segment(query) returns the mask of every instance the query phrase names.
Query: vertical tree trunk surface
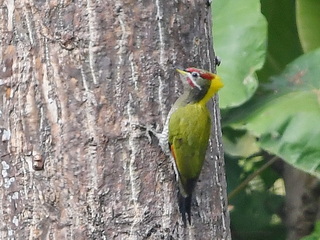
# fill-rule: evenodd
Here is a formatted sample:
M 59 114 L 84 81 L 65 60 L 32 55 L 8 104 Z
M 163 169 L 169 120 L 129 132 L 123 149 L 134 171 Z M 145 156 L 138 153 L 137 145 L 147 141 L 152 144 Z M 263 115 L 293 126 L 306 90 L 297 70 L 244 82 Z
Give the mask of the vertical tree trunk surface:
M 81 1 L 0 0 L 0 129 L 1 137 L 0 152 L 1 156 L 0 199 L 0 239 L 216 239 L 229 239 L 230 235 L 227 208 L 223 155 L 221 147 L 220 116 L 216 105 L 212 106 L 213 120 L 212 138 L 204 168 L 196 188 L 192 209 L 192 225 L 184 229 L 178 209 L 176 195 L 177 188 L 172 163 L 162 152 L 155 138 L 150 144 L 143 130 L 137 124 L 152 124 L 161 130 L 171 106 L 181 92 L 181 86 L 174 68 L 192 66 L 214 70 L 210 8 L 205 1 L 196 0 L 182 1 L 149 0 Z
M 312 233 L 314 229 L 317 219 L 319 219 L 320 187 L 320 183 L 319 179 L 306 173 L 301 171 L 286 163 L 284 163 L 284 167 L 283 176 L 285 184 L 286 195 L 285 198 L 285 208 L 283 221 L 286 226 L 287 230 L 287 235 L 286 240 L 298 240 Z

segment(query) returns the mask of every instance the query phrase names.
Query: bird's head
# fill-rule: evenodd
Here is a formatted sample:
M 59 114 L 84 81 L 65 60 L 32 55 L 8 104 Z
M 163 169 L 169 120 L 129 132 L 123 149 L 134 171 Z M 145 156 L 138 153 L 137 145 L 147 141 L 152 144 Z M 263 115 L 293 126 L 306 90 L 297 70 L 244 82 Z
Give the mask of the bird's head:
M 178 73 L 179 72 L 184 85 L 184 90 L 189 92 L 190 91 L 194 99 L 195 97 L 194 101 L 200 101 L 202 98 L 207 97 L 211 98 L 216 92 L 224 86 L 219 76 L 210 72 L 200 69 L 192 67 L 191 67 L 184 70 L 177 69 Z M 211 96 L 207 96 L 208 93 Z

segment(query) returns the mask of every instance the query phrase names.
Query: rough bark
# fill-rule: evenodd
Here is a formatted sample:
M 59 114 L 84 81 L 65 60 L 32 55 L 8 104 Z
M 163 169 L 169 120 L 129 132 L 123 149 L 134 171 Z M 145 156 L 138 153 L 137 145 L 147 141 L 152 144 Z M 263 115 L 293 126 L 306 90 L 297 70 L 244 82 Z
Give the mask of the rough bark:
M 284 168 L 283 177 L 285 181 L 286 194 L 285 199 L 285 209 L 284 222 L 287 228 L 287 240 L 298 240 L 305 236 L 310 234 L 313 230 L 316 220 L 319 219 L 319 215 L 320 209 L 319 210 L 320 190 L 320 182 L 317 178 L 299 170 L 285 163 L 284 164 Z
M 193 225 L 184 229 L 177 208 L 175 179 L 172 164 L 162 152 L 154 138 L 150 145 L 143 131 L 135 124 L 154 124 L 161 129 L 171 106 L 182 89 L 174 70 L 176 66 L 194 66 L 214 70 L 213 52 L 211 38 L 211 22 L 210 9 L 205 1 L 124 0 L 108 1 L 80 1 L 0 0 L 0 92 L 1 164 L 0 191 L 1 239 L 226 239 L 230 238 L 226 198 L 226 187 L 221 139 L 219 112 L 216 102 L 212 105 L 213 119 L 212 137 L 206 163 L 197 187 L 192 209 Z

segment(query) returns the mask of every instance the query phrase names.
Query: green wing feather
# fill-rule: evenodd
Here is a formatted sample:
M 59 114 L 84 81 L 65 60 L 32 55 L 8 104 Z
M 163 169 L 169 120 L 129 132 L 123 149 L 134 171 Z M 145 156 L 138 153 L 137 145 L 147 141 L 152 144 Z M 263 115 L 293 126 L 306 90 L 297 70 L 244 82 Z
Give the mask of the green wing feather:
M 184 192 L 187 196 L 192 193 L 195 183 L 199 176 L 203 165 L 210 135 L 210 130 L 211 124 L 210 115 L 207 107 L 199 104 L 187 104 L 187 105 L 180 107 L 170 116 L 169 127 L 169 143 L 173 152 L 177 169 L 179 173 L 180 182 L 180 188 L 183 187 Z

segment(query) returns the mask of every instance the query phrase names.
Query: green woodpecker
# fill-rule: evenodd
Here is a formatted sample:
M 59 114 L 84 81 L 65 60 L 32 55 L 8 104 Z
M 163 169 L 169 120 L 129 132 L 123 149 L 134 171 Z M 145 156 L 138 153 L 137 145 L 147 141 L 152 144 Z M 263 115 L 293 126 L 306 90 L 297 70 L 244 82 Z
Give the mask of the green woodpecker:
M 191 225 L 191 205 L 192 193 L 201 172 L 207 149 L 210 135 L 211 123 L 210 113 L 207 107 L 207 103 L 219 89 L 224 86 L 219 76 L 201 69 L 193 68 L 188 68 L 184 70 L 177 69 L 181 76 L 182 81 L 184 85 L 184 92 L 177 100 L 170 111 L 168 127 L 168 138 L 170 150 L 175 162 L 175 170 L 178 178 L 179 190 L 178 198 L 179 204 L 179 211 L 181 212 L 184 225 L 186 225 L 186 213 L 188 216 L 188 221 Z

